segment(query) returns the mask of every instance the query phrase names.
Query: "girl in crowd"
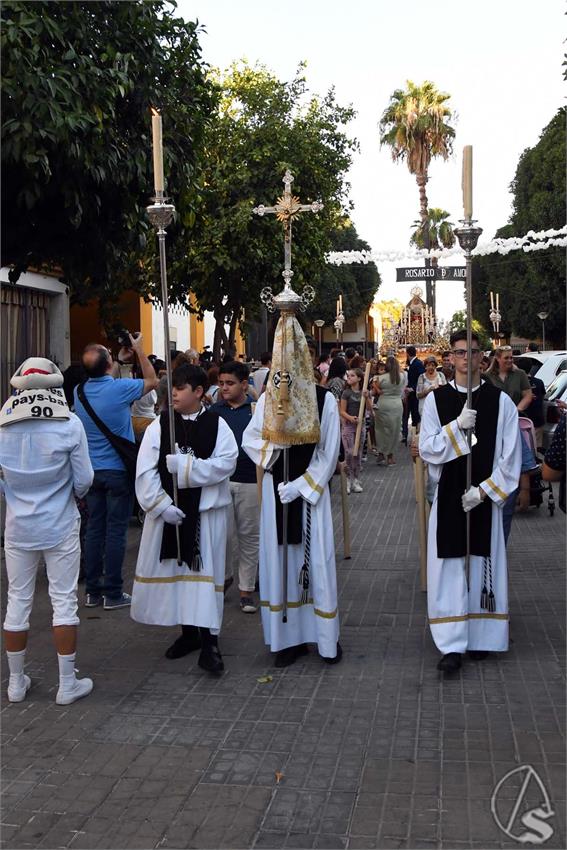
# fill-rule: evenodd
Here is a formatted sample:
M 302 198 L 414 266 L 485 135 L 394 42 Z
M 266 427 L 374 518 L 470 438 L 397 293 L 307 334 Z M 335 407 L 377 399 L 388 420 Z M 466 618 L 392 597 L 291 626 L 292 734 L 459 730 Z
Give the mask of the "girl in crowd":
M 219 366 L 213 365 L 207 370 L 207 378 L 209 385 L 207 395 L 210 400 L 210 405 L 214 404 L 218 401 L 220 401 L 219 388 Z
M 421 416 L 425 400 L 428 394 L 436 389 L 440 386 L 447 384 L 446 376 L 441 372 L 437 372 L 437 358 L 433 355 L 429 355 L 424 359 L 425 372 L 418 377 L 416 392 L 417 398 L 419 401 L 419 414 Z
M 372 410 L 368 390 L 363 387 L 364 373 L 360 368 L 350 369 L 346 372 L 346 380 L 347 386 L 343 391 L 340 402 L 340 414 L 342 421 L 342 439 L 345 452 L 347 469 L 347 493 L 353 492 L 357 493 L 362 492 L 363 489 L 359 479 L 361 464 L 362 449 L 365 441 L 365 429 L 364 420 L 357 453 L 354 455 L 354 446 L 358 422 L 361 397 L 366 398 L 366 406 L 368 410 Z
M 400 437 L 403 409 L 402 398 L 407 382 L 407 374 L 401 370 L 397 359 L 393 356 L 388 356 L 384 366 L 384 374 L 378 376 L 373 382 L 372 392 L 375 398 L 374 403 L 375 428 L 377 457 L 377 462 L 382 463 L 387 459 L 388 466 L 395 465 L 394 452 Z
M 340 401 L 344 389 L 346 385 L 345 376 L 347 369 L 345 359 L 340 356 L 336 356 L 331 362 L 327 376 L 326 388 L 331 391 L 337 400 Z
M 330 358 L 328 353 L 319 355 L 318 359 L 318 363 L 316 368 L 324 379 L 328 374 L 330 366 Z

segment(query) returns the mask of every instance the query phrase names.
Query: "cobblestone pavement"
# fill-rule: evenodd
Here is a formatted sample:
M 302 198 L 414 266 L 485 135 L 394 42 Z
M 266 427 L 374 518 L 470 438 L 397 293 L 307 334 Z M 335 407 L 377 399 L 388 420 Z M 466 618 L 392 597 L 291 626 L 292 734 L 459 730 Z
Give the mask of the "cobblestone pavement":
M 171 662 L 162 655 L 177 630 L 136 625 L 125 611 L 82 610 L 78 667 L 96 681 L 92 696 L 67 708 L 55 706 L 56 660 L 49 636 L 50 613 L 44 578 L 39 580 L 27 666 L 34 685 L 25 704 L 7 704 L 3 685 L 3 846 L 7 848 L 454 848 L 521 846 L 497 828 L 489 804 L 495 784 L 516 766 L 532 765 L 548 791 L 554 815 L 546 821 L 554 831 L 545 847 L 565 847 L 564 786 L 565 757 L 564 740 L 564 515 L 549 516 L 545 507 L 515 518 L 510 545 L 511 647 L 508 653 L 483 662 L 466 662 L 460 678 L 443 681 L 436 669 L 437 655 L 426 626 L 426 596 L 419 591 L 412 470 L 406 452 L 394 469 L 366 463 L 363 494 L 352 495 L 353 558 L 338 561 L 343 662 L 335 667 L 324 665 L 314 652 L 286 670 L 276 670 L 262 641 L 259 615 L 241 614 L 234 588 L 228 593 L 221 646 L 228 672 L 218 681 L 199 671 L 195 655 Z M 517 774 L 500 790 L 498 812 L 506 822 L 524 777 Z M 533 781 L 511 829 L 516 834 L 528 831 L 518 817 L 541 802 Z M 129 536 L 126 588 L 130 585 L 140 533 L 134 525 Z M 341 535 L 338 489 L 335 483 L 336 537 Z

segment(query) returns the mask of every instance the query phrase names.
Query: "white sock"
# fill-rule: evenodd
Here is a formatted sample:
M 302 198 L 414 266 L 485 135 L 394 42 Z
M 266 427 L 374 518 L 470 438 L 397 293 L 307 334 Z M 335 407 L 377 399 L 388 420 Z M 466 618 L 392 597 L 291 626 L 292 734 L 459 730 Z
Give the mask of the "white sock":
M 18 682 L 21 683 L 23 679 L 23 675 L 26 651 L 25 649 L 17 652 L 6 652 L 7 656 L 10 675 L 10 679 L 14 684 Z
M 76 652 L 68 655 L 62 655 L 58 653 L 59 675 L 60 681 L 60 685 L 66 687 L 73 685 L 76 678 L 75 673 L 75 666 Z

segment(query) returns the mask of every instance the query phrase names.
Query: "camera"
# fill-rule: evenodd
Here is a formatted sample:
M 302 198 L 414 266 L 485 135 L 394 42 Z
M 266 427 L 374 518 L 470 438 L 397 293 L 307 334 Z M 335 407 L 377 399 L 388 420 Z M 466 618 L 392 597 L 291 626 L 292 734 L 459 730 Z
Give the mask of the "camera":
M 122 327 L 117 333 L 116 339 L 119 344 L 123 347 L 127 348 L 131 348 L 131 344 L 130 335 L 128 330 Z

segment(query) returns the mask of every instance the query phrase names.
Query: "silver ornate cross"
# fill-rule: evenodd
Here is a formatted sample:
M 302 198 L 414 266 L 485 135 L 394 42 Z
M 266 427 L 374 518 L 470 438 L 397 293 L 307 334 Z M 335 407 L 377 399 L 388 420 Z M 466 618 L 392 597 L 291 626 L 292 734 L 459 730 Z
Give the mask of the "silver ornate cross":
M 311 212 L 318 213 L 323 207 L 322 201 L 316 201 L 310 204 L 301 204 L 298 197 L 293 196 L 291 189 L 294 178 L 288 168 L 283 176 L 284 192 L 275 205 L 267 207 L 261 204 L 253 209 L 253 213 L 262 216 L 273 213 L 284 226 L 284 270 L 282 274 L 284 281 L 284 289 L 279 296 L 274 296 L 270 287 L 266 287 L 260 292 L 261 301 L 271 311 L 283 305 L 284 300 L 286 304 L 297 302 L 296 307 L 304 311 L 315 296 L 313 288 L 308 286 L 303 289 L 301 296 L 297 295 L 291 287 L 291 280 L 293 273 L 291 266 L 292 220 L 302 212 Z

